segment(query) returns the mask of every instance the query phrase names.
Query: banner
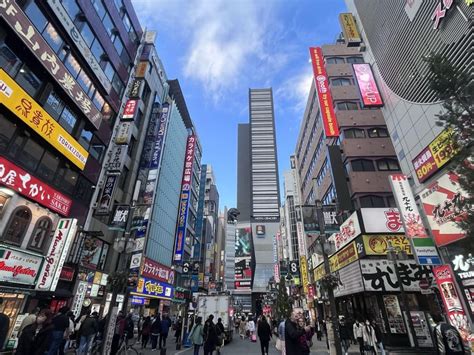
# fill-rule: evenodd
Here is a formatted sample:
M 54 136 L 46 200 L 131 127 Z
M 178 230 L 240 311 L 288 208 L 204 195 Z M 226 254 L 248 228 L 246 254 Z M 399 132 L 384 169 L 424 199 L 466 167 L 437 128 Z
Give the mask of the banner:
M 358 216 L 356 210 L 349 218 L 344 221 L 340 227 L 340 232 L 332 234 L 329 238 L 329 241 L 335 242 L 335 250 L 338 251 L 362 233 L 360 225 Z
M 128 99 L 126 103 L 123 111 L 121 119 L 124 120 L 133 120 L 135 116 L 136 111 L 138 104 L 138 100 L 136 99 Z
M 47 208 L 64 216 L 68 216 L 72 204 L 72 200 L 17 166 L 0 156 L 0 184 L 13 190 Z
M 308 287 L 310 283 L 309 284 L 308 272 L 308 268 L 306 256 L 300 256 L 300 266 L 301 278 L 303 286 L 303 290 L 305 295 L 308 295 Z
M 183 259 L 184 247 L 186 234 L 187 218 L 190 197 L 192 185 L 192 180 L 194 155 L 196 140 L 195 135 L 190 135 L 187 140 L 185 158 L 181 188 L 180 201 L 178 215 L 178 222 L 176 230 L 174 253 L 173 261 L 176 263 L 182 263 Z
M 467 193 L 459 186 L 459 177 L 451 171 L 441 177 L 421 192 L 420 196 L 436 245 L 443 246 L 449 244 L 465 237 L 465 232 L 458 226 L 457 222 L 464 220 L 468 212 L 466 207 L 462 207 L 463 200 L 468 197 Z
M 108 215 L 113 199 L 114 192 L 117 185 L 117 181 L 120 175 L 107 175 L 105 180 L 104 187 L 102 191 L 98 206 L 95 212 L 96 215 Z
M 405 233 L 406 237 L 410 240 L 415 255 L 419 264 L 426 265 L 437 265 L 442 264 L 436 248 L 434 242 L 427 234 L 417 207 L 406 175 L 400 174 L 396 174 L 394 175 L 389 175 L 389 181 L 400 213 L 401 219 L 404 225 Z
M 43 257 L 35 254 L 22 251 L 18 249 L 9 247 L 4 245 L 0 245 L 0 282 L 4 282 L 29 285 L 34 285 L 38 275 L 41 266 L 43 262 Z
M 339 137 L 339 129 L 336 116 L 334 111 L 332 97 L 329 87 L 329 82 L 324 63 L 324 59 L 321 47 L 311 47 L 310 52 L 314 75 L 314 81 L 318 99 L 321 117 L 323 122 L 324 130 L 326 137 Z
M 83 170 L 86 164 L 89 154 L 77 141 L 28 94 L 12 79 L 8 75 L 3 69 L 0 69 L 0 102 L 3 104 L 24 123 L 52 146 L 65 157 L 80 169 Z
M 77 219 L 60 219 L 52 238 L 45 262 L 41 270 L 35 290 L 51 291 L 55 291 L 58 280 L 66 257 L 68 253 L 76 232 Z
M 383 106 L 383 101 L 375 80 L 370 64 L 362 63 L 364 64 L 352 64 L 355 76 L 359 89 L 362 101 L 364 107 L 379 107 Z

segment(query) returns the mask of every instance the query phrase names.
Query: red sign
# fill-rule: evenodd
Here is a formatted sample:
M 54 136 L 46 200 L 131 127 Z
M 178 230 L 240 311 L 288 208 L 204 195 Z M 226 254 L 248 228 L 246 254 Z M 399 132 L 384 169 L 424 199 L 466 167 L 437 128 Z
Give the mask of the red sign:
M 122 118 L 123 119 L 133 119 L 134 117 L 138 102 L 138 100 L 134 99 L 129 99 L 126 103 L 126 104 L 123 111 Z
M 324 60 L 321 48 L 319 47 L 310 47 L 310 53 L 312 62 L 315 81 L 315 85 L 318 95 L 320 111 L 323 122 L 326 137 L 339 137 L 339 130 L 333 106 L 332 97 L 329 88 L 329 83 L 324 64 Z
M 376 107 L 383 106 L 383 101 L 376 83 L 373 74 L 370 64 L 363 63 L 365 64 L 353 64 L 353 67 L 355 75 L 364 106 L 365 107 Z
M 144 260 L 141 272 L 141 276 L 144 277 L 164 282 L 173 285 L 175 277 L 175 271 L 161 264 L 149 259 L 145 257 Z
M 463 308 L 458 294 L 455 287 L 453 274 L 449 265 L 442 265 L 433 268 L 433 272 L 444 304 L 449 323 L 456 328 L 457 328 L 463 338 L 466 342 L 470 333 L 470 329 L 466 313 Z
M 68 281 L 72 281 L 74 279 L 74 275 L 75 271 L 74 268 L 63 266 L 63 267 L 59 276 L 60 280 Z
M 32 176 L 25 171 L 4 158 L 0 156 L 0 185 L 6 186 L 28 198 L 64 216 L 68 216 L 72 204 L 72 200 L 57 191 L 38 179 Z

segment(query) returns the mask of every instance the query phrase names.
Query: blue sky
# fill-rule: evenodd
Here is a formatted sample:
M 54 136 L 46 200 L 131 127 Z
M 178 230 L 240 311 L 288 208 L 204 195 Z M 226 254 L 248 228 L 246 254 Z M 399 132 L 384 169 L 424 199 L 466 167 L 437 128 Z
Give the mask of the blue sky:
M 220 210 L 226 205 L 233 208 L 236 204 L 237 124 L 248 122 L 248 88 L 273 87 L 280 181 L 284 171 L 289 168 L 289 156 L 293 154 L 310 86 L 312 69 L 309 60 L 309 46 L 333 43 L 341 30 L 338 21 L 338 14 L 345 11 L 344 0 L 161 0 L 132 0 L 142 26 L 157 31 L 156 48 L 170 79 L 179 78 L 190 114 L 196 126 L 203 148 L 202 162 L 213 166 L 220 195 Z

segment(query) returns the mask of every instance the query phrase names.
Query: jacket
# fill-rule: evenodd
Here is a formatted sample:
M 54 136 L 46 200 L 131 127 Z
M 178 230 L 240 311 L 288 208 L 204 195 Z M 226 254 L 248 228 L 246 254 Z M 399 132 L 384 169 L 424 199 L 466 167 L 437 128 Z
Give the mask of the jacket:
M 435 341 L 438 354 L 447 355 L 461 355 L 465 353 L 464 345 L 461 337 L 457 329 L 450 325 L 446 323 L 439 323 L 435 328 Z
M 281 321 L 279 325 L 278 326 L 278 336 L 281 341 L 284 341 L 285 339 L 285 321 Z
M 202 324 L 198 324 L 200 325 L 194 325 L 189 336 L 189 338 L 191 341 L 193 345 L 201 345 L 204 343 L 204 339 L 203 337 L 204 333 L 203 332 L 203 328 Z
M 142 335 L 148 336 L 149 334 L 150 336 L 152 324 L 151 321 L 144 321 L 142 325 L 141 332 L 142 330 Z
M 64 332 L 69 326 L 69 318 L 66 314 L 60 313 L 53 318 L 52 323 L 54 327 L 53 331 L 60 331 Z
M 257 330 L 257 334 L 260 339 L 261 342 L 264 343 L 268 343 L 271 337 L 271 329 L 269 324 L 265 321 L 261 321 L 258 323 Z
M 161 334 L 164 334 L 162 335 L 167 336 L 169 332 L 169 330 L 171 326 L 171 320 L 168 318 L 164 318 L 161 322 Z
M 353 328 L 354 337 L 355 339 L 359 338 L 363 338 L 363 329 L 364 325 L 362 323 L 356 324 L 358 323 L 354 323 Z
M 36 333 L 38 325 L 34 323 L 25 327 L 22 332 L 18 342 L 18 346 L 15 355 L 41 355 L 45 354 L 48 350 L 52 340 L 52 334 L 54 326 L 51 324 L 45 326 L 38 330 L 38 333 Z
M 87 316 L 85 320 L 82 323 L 81 329 L 80 330 L 81 336 L 85 336 L 85 337 L 96 334 L 98 331 L 98 322 L 96 318 L 91 316 Z
M 370 325 L 364 325 L 363 328 L 363 337 L 364 343 L 371 347 L 377 348 L 377 340 L 375 332 L 375 329 Z
M 153 335 L 157 335 L 161 333 L 161 320 L 157 318 L 158 319 L 155 319 L 151 326 L 151 334 Z
M 349 328 L 346 324 L 339 324 L 340 339 L 343 340 L 350 340 L 351 338 L 351 334 Z
M 203 332 L 204 334 L 204 344 L 205 350 L 214 350 L 216 346 L 218 343 L 218 337 L 216 325 L 211 321 L 207 320 L 204 326 Z
M 304 333 L 299 339 L 299 343 L 301 351 L 301 354 L 308 355 L 306 354 L 310 354 L 310 347 L 307 342 L 311 342 L 314 334 L 314 332 L 312 329 L 309 331 Z
M 304 329 L 299 329 L 295 323 L 288 319 L 285 323 L 285 344 L 286 354 L 297 355 L 302 355 L 302 350 L 300 346 L 299 340 L 301 336 L 305 333 Z

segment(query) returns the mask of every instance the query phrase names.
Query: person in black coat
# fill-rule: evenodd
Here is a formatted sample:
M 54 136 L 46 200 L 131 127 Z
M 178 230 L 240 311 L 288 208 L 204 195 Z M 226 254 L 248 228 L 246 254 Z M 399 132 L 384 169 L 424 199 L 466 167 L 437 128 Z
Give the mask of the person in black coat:
M 272 336 L 270 325 L 268 323 L 265 316 L 263 314 L 261 318 L 262 319 L 258 322 L 257 329 L 257 334 L 260 340 L 261 349 L 262 355 L 267 355 L 269 351 L 269 343 Z
M 341 344 L 343 351 L 344 354 L 348 354 L 349 349 L 351 340 L 351 332 L 349 327 L 346 322 L 345 317 L 341 316 L 339 320 L 339 329 Z
M 44 355 L 48 350 L 52 341 L 52 335 L 54 327 L 52 323 L 52 312 L 48 309 L 43 309 L 38 315 L 35 322 L 25 327 L 22 332 L 18 342 L 18 346 L 15 355 Z
M 210 315 L 205 323 L 203 332 L 204 334 L 204 355 L 212 355 L 213 351 L 215 350 L 218 343 L 218 333 L 216 325 L 213 322 L 214 316 Z
M 151 332 L 150 330 L 151 338 L 152 350 L 156 350 L 158 342 L 158 337 L 160 336 L 161 332 L 161 319 L 159 314 L 157 314 L 156 317 L 151 326 Z
M 307 326 L 304 328 L 298 328 L 297 323 L 298 319 L 303 316 L 302 309 L 294 308 L 289 319 L 285 323 L 285 344 L 286 354 L 290 355 L 301 355 L 303 349 L 301 349 L 299 342 L 300 337 L 312 328 Z

